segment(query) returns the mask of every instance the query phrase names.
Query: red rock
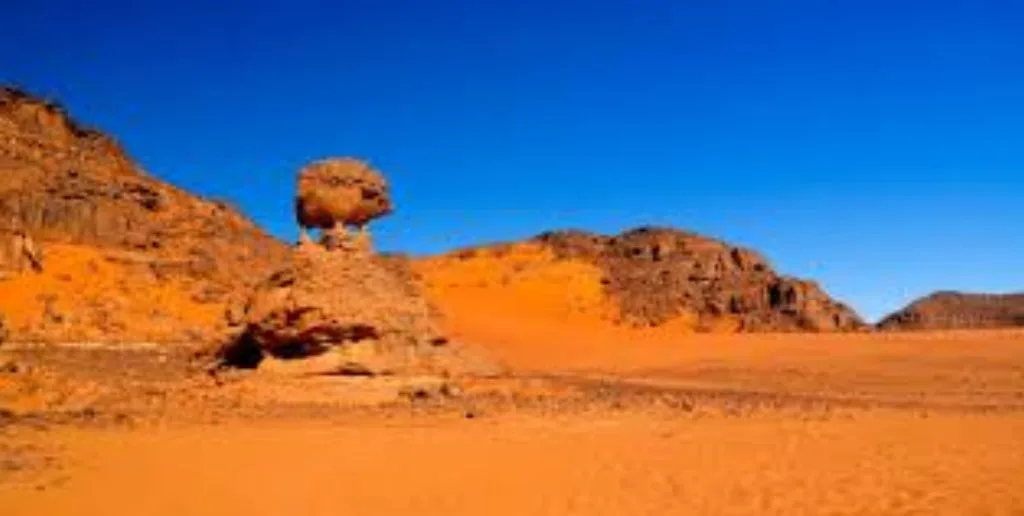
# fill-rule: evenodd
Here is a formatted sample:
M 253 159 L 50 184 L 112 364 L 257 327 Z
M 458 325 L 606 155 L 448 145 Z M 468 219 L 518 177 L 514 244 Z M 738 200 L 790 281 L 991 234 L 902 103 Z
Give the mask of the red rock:
M 144 320 L 101 326 L 96 319 L 117 320 L 119 315 L 98 313 L 125 300 L 140 299 L 136 290 L 158 288 L 163 284 L 180 284 L 184 292 L 174 297 L 203 299 L 195 304 L 225 303 L 232 291 L 246 288 L 284 262 L 288 249 L 227 204 L 192 195 L 146 174 L 109 135 L 76 123 L 60 106 L 12 88 L 0 88 L 0 230 L 0 239 L 9 240 L 20 231 L 39 248 L 61 247 L 66 256 L 76 245 L 88 251 L 91 260 L 95 250 L 112 263 L 116 262 L 119 279 L 109 278 L 112 287 L 89 299 L 67 299 L 67 303 L 86 304 L 97 308 L 94 318 L 86 308 L 62 323 L 34 329 L 14 327 L 14 334 L 30 329 L 32 338 L 52 339 L 89 338 L 145 340 L 153 336 L 173 340 L 194 338 L 196 321 L 153 321 L 159 331 L 149 332 Z M 87 279 L 78 274 L 60 295 L 67 297 Z M 27 314 L 24 319 L 43 319 Z M 14 264 L 21 271 L 25 266 Z
M 346 225 L 353 225 L 362 229 L 369 221 L 391 213 L 393 209 L 386 181 L 379 171 L 362 161 L 350 158 L 333 158 L 315 162 L 303 168 L 299 173 L 296 198 L 296 217 L 304 240 L 306 229 L 317 228 L 329 233 L 339 230 L 343 232 Z
M 973 294 L 944 291 L 937 292 L 913 302 L 906 307 L 884 318 L 878 325 L 882 330 L 937 330 L 1024 327 L 1024 293 L 1008 294 Z

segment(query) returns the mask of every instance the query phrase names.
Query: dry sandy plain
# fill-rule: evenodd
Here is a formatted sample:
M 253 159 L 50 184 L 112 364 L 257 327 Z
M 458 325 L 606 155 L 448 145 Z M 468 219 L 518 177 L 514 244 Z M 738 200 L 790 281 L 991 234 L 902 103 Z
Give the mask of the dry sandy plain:
M 0 417 L 0 515 L 377 514 L 709 514 L 1024 514 L 1024 331 L 833 335 L 651 335 L 573 332 L 555 327 L 482 323 L 460 329 L 466 341 L 487 342 L 486 351 L 508 368 L 441 395 L 413 380 L 350 378 L 280 378 L 263 374 L 235 373 L 216 378 L 188 373 L 187 359 L 161 348 L 121 350 L 1 348 L 0 401 L 8 408 Z M 374 405 L 400 390 L 408 396 Z

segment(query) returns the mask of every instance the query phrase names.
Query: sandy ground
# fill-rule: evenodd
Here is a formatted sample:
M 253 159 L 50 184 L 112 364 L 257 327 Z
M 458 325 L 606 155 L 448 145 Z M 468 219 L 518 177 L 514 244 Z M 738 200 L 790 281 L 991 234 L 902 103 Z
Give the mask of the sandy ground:
M 322 401 L 339 392 L 373 388 L 341 379 L 289 384 L 244 377 L 215 387 L 183 375 L 157 375 L 175 361 L 166 357 L 130 369 L 149 372 L 144 379 L 125 379 L 107 394 L 109 364 L 74 374 L 73 384 L 93 386 L 60 402 L 38 402 L 35 411 L 10 412 L 0 434 L 0 514 L 727 514 L 1024 514 L 1024 333 L 1010 331 L 943 334 L 704 336 L 622 343 L 569 341 L 556 353 L 509 340 L 489 347 L 513 372 L 507 376 L 465 382 L 460 396 L 433 402 L 408 401 L 355 410 Z M 59 363 L 43 352 L 12 354 L 25 367 L 57 371 L 88 359 L 76 355 Z M 150 392 L 144 404 L 134 392 Z
M 339 427 L 314 423 L 180 428 L 148 431 L 68 432 L 56 437 L 76 459 L 64 483 L 42 490 L 0 491 L 2 514 L 763 514 L 1020 514 L 1024 509 L 1024 418 L 975 416 L 921 418 L 897 414 L 882 414 L 848 420 L 816 421 L 768 418 L 714 419 L 695 422 L 624 417 L 552 419 L 506 416 L 490 422 L 440 421 L 386 425 L 370 423 Z

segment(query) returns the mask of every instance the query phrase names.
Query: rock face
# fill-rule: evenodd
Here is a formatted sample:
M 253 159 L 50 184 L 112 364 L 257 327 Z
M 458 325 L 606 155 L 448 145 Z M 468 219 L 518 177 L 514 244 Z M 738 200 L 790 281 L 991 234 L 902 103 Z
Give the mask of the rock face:
M 738 331 L 848 331 L 864 328 L 864 323 L 850 308 L 833 300 L 815 282 L 778 275 L 763 256 L 752 250 L 731 246 L 721 241 L 674 229 L 645 227 L 608 237 L 579 232 L 559 232 L 540 235 L 537 240 L 553 249 L 558 257 L 584 260 L 594 263 L 604 271 L 603 281 L 607 294 L 618 304 L 623 322 L 634 325 L 656 326 L 683 314 L 695 315 L 700 327 L 707 327 L 722 319 L 734 320 Z
M 305 244 L 295 249 L 290 264 L 261 283 L 237 315 L 243 331 L 224 351 L 226 361 L 235 365 L 254 366 L 267 357 L 282 359 L 303 359 L 332 353 L 334 362 L 321 362 L 327 369 L 318 372 L 349 374 L 380 374 L 410 371 L 424 364 L 424 358 L 448 343 L 435 325 L 427 301 L 376 257 L 361 250 L 337 249 L 331 250 L 317 244 Z
M 369 221 L 393 212 L 386 179 L 378 171 L 362 161 L 351 158 L 336 158 L 315 162 L 302 169 L 299 174 L 296 201 L 296 217 L 304 240 L 306 229 L 317 228 L 329 233 L 338 230 L 344 230 L 344 226 L 352 225 L 361 228 Z
M 877 326 L 884 330 L 929 330 L 1003 328 L 1024 327 L 1024 293 L 1008 294 L 972 294 L 947 291 L 935 293 L 913 302 L 906 307 L 884 318 Z
M 8 278 L 31 271 L 38 273 L 43 271 L 44 258 L 40 249 L 29 235 L 23 231 L 18 230 L 11 232 L 2 232 L 3 237 L 0 241 L 0 280 Z
M 116 305 L 130 304 L 139 288 L 175 286 L 174 303 L 162 294 L 153 311 L 183 313 L 182 304 L 195 303 L 204 313 L 209 307 L 227 303 L 232 294 L 282 263 L 287 255 L 285 246 L 265 233 L 227 203 L 202 199 L 156 179 L 143 172 L 112 138 L 98 131 L 80 126 L 60 107 L 11 87 L 0 88 L 0 238 L 9 241 L 24 233 L 46 256 L 51 249 L 63 249 L 70 261 L 76 249 L 101 252 L 76 276 L 64 271 L 58 280 L 47 275 L 48 262 L 43 262 L 44 276 L 34 286 L 20 285 L 17 292 L 41 290 L 40 295 L 57 296 L 56 305 L 109 305 L 109 310 L 97 308 L 97 317 L 115 320 L 102 332 L 83 332 L 100 326 L 93 318 L 41 325 L 43 304 L 36 298 L 17 301 L 21 322 L 12 321 L 14 334 L 34 338 L 97 338 L 138 339 L 196 339 L 195 326 L 188 321 L 170 321 L 155 335 L 146 334 L 145 318 L 136 313 L 122 319 Z M 112 264 L 116 266 L 118 276 L 93 299 L 61 299 L 90 281 L 88 270 Z M 39 315 L 22 307 L 26 303 L 39 307 Z M 20 255 L 27 256 L 22 245 Z
M 609 237 L 575 230 L 547 233 L 525 242 L 475 248 L 417 261 L 417 270 L 431 288 L 435 303 L 445 308 L 447 317 L 458 327 L 465 311 L 473 311 L 489 298 L 520 299 L 507 305 L 512 312 L 521 313 L 519 305 L 544 307 L 533 311 L 537 316 L 563 320 L 574 317 L 577 323 L 597 328 L 606 322 L 620 328 L 673 328 L 685 331 L 767 332 L 772 331 L 854 331 L 867 327 L 851 309 L 832 299 L 814 282 L 779 275 L 759 253 L 702 236 L 673 229 L 646 227 Z
M 320 245 L 305 240 L 294 250 L 288 264 L 261 283 L 234 316 L 239 332 L 221 351 L 222 358 L 230 365 L 253 367 L 260 366 L 266 359 L 291 360 L 301 359 L 316 365 L 299 369 L 305 373 L 340 374 L 378 374 L 424 372 L 450 369 L 448 342 L 436 326 L 431 308 L 408 274 L 403 274 L 397 264 L 375 255 L 364 233 L 359 236 L 337 233 Z M 302 170 L 298 179 L 299 198 L 309 193 L 309 173 L 321 164 Z M 357 218 L 364 225 L 372 211 L 376 217 L 385 212 L 375 207 Z M 328 218 L 341 224 L 357 219 L 333 217 L 342 211 L 331 212 Z M 300 221 L 310 204 L 297 203 L 296 210 Z M 385 190 L 377 190 L 383 196 L 372 199 L 386 199 Z

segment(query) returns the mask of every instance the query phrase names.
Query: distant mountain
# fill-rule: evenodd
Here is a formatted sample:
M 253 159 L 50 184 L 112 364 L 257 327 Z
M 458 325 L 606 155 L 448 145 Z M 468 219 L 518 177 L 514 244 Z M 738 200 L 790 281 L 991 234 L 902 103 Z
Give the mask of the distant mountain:
M 886 317 L 877 326 L 883 330 L 972 329 L 1024 327 L 1024 293 L 1000 294 L 987 294 L 940 291 L 913 302 L 906 307 Z

